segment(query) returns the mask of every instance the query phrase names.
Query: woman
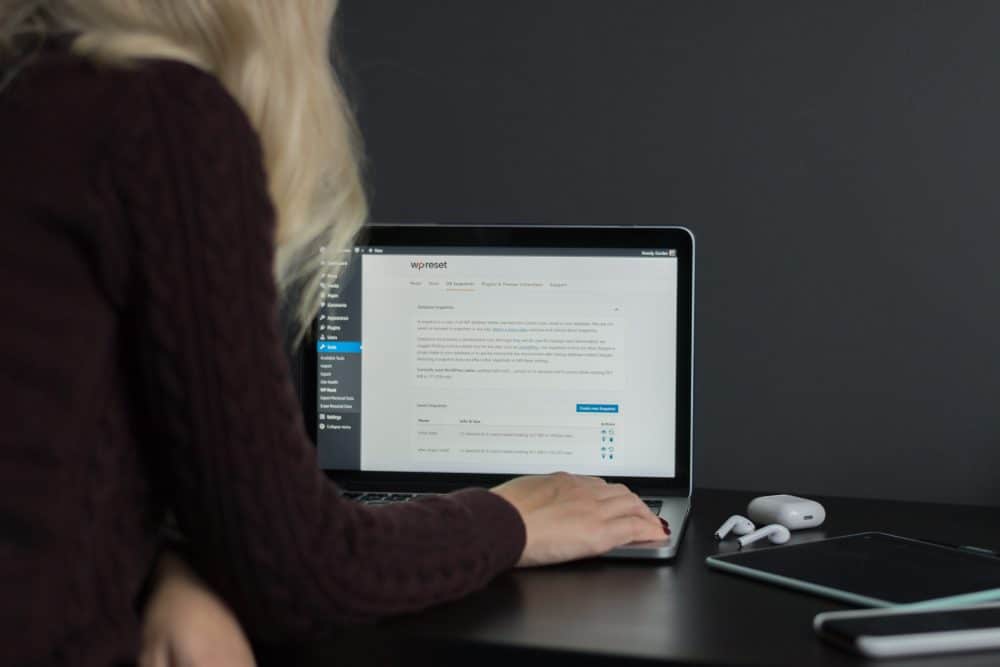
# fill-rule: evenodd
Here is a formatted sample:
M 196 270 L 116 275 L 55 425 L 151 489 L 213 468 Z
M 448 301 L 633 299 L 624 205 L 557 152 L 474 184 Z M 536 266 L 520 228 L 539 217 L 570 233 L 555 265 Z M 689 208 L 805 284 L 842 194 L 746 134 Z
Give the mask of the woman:
M 332 625 L 416 609 L 464 595 L 511 566 L 540 565 L 593 555 L 628 541 L 662 538 L 660 523 L 629 490 L 591 478 L 558 475 L 516 479 L 491 490 L 473 489 L 395 506 L 369 508 L 344 500 L 319 470 L 302 422 L 281 348 L 277 314 L 279 300 L 293 296 L 300 340 L 321 300 L 316 247 L 345 248 L 366 216 L 353 123 L 328 66 L 328 39 L 336 2 L 328 0 L 0 0 L 0 56 L 5 64 L 0 103 L 0 204 L 4 211 L 0 244 L 0 305 L 7 314 L 0 351 L 0 392 L 5 408 L 0 475 L 8 488 L 0 500 L 3 620 L 16 629 L 4 651 L 9 664 L 105 665 L 133 657 L 139 633 L 137 613 L 158 550 L 165 513 L 172 512 L 187 541 L 185 557 L 255 638 L 302 638 Z

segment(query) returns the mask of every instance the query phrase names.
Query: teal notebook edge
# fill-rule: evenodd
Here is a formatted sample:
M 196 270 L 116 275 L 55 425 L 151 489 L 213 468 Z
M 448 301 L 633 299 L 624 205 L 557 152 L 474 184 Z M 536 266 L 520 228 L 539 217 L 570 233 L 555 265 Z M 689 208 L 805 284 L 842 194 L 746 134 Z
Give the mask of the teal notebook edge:
M 884 608 L 933 609 L 964 605 L 971 605 L 1000 600 L 1000 588 L 995 588 L 909 603 L 900 603 L 817 584 L 806 580 L 787 577 L 763 570 L 727 562 L 726 558 L 737 555 L 736 553 L 711 555 L 706 558 L 706 564 L 711 568 L 786 588 L 801 591 L 863 607 L 876 608 Z M 841 536 L 815 541 L 822 542 L 873 533 L 867 532 Z M 878 533 L 916 542 L 921 541 L 887 533 Z M 807 542 L 802 544 L 812 544 L 816 542 Z M 785 547 L 772 547 L 778 549 Z

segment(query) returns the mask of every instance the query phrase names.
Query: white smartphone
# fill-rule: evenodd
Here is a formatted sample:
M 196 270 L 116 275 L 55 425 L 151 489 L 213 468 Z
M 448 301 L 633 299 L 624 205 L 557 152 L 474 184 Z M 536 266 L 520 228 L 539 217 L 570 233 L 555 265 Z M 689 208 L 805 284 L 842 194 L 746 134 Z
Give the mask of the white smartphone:
M 814 630 L 824 639 L 840 647 L 870 658 L 891 658 L 953 652 L 988 650 L 997 650 L 1000 662 L 1000 603 L 931 609 L 919 609 L 900 607 L 821 613 L 814 618 Z

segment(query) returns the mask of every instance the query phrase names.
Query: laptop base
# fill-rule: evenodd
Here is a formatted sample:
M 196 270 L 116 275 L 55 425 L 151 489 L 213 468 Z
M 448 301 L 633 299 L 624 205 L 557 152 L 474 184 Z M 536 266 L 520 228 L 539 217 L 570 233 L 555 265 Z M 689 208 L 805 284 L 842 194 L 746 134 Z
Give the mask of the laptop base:
M 625 559 L 643 559 L 666 560 L 674 558 L 677 554 L 690 511 L 691 503 L 689 497 L 657 497 L 643 496 L 644 501 L 661 501 L 660 517 L 666 520 L 671 530 L 671 535 L 664 540 L 658 541 L 632 543 L 613 549 L 602 556 L 602 558 Z

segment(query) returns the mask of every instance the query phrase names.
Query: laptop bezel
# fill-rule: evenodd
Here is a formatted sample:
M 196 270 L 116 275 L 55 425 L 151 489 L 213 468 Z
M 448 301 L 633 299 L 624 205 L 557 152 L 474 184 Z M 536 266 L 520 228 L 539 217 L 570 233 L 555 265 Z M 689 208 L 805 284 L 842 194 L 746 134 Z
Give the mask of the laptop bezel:
M 620 482 L 642 495 L 673 496 L 690 496 L 692 489 L 693 427 L 693 384 L 694 264 L 694 236 L 687 228 L 676 226 L 468 225 L 384 224 L 371 223 L 365 226 L 354 243 L 358 246 L 469 247 L 478 246 L 552 248 L 668 248 L 677 250 L 678 266 L 677 323 L 676 450 L 675 477 L 638 477 L 606 476 L 608 482 Z M 359 491 L 442 492 L 473 486 L 490 487 L 509 479 L 512 475 L 460 473 L 365 471 L 325 469 L 325 473 L 341 487 Z M 316 321 L 310 335 L 303 344 L 302 400 L 306 427 L 313 442 L 317 442 L 317 378 Z

